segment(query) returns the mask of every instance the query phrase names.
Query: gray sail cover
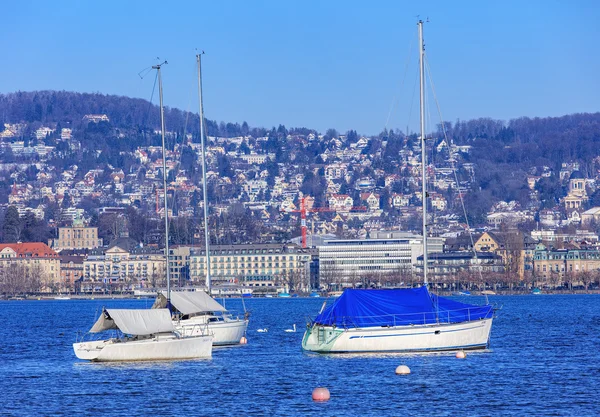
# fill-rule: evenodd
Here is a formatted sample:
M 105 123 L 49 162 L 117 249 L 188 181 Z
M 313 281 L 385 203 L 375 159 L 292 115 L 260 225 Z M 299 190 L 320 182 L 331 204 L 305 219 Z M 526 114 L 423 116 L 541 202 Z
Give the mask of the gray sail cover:
M 171 305 L 184 315 L 196 313 L 214 312 L 218 311 L 223 312 L 227 310 L 204 291 L 195 291 L 193 292 L 171 292 L 170 297 Z M 161 308 L 166 307 L 166 297 L 161 293 L 158 297 L 153 306 L 153 308 Z
M 135 335 L 147 335 L 159 333 L 172 332 L 174 331 L 170 313 L 168 309 L 145 309 L 141 310 L 127 309 L 106 309 L 90 330 L 91 334 L 111 329 L 120 329 L 124 334 Z

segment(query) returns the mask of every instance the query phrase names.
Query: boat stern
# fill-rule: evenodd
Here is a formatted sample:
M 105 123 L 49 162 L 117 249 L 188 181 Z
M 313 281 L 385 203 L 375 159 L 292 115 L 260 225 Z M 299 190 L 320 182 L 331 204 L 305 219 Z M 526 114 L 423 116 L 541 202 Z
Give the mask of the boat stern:
M 303 350 L 308 351 L 322 353 L 330 353 L 337 338 L 344 332 L 342 330 L 329 326 L 325 326 L 314 324 L 308 327 L 303 336 L 302 345 Z
M 74 343 L 73 348 L 75 354 L 78 359 L 92 361 L 97 360 L 100 354 L 108 342 L 105 340 L 100 340 L 98 341 L 93 341 Z

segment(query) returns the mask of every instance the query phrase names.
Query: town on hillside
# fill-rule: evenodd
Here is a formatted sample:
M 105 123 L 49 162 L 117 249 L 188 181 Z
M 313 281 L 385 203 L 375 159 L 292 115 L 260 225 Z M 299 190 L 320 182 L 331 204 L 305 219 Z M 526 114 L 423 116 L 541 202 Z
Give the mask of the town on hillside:
M 348 287 L 392 287 L 412 285 L 422 281 L 423 259 L 422 244 L 421 139 L 416 135 L 390 130 L 371 136 L 328 129 L 324 134 L 305 128 L 256 129 L 243 125 L 210 122 L 207 146 L 209 229 L 214 290 L 223 294 L 241 290 L 258 295 L 281 292 L 339 291 Z M 167 191 L 162 188 L 163 163 L 158 129 L 136 127 L 120 113 L 86 113 L 75 119 L 53 118 L 45 106 L 37 115 L 7 122 L 0 128 L 0 233 L 0 293 L 4 296 L 50 293 L 112 294 L 150 291 L 165 286 L 164 216 L 171 218 L 169 266 L 174 286 L 203 287 L 206 274 L 201 176 L 200 149 L 197 130 L 167 129 Z M 584 154 L 539 150 L 539 154 L 526 153 L 524 135 L 535 128 L 515 120 L 508 124 L 487 120 L 449 123 L 426 140 L 428 153 L 429 259 L 432 285 L 448 291 L 530 291 L 533 287 L 569 291 L 597 289 L 600 276 L 600 189 L 600 150 L 578 146 Z M 170 210 L 165 214 L 163 199 L 166 191 Z M 564 141 L 564 136 L 549 134 L 553 141 Z M 586 141 L 585 131 L 577 140 Z

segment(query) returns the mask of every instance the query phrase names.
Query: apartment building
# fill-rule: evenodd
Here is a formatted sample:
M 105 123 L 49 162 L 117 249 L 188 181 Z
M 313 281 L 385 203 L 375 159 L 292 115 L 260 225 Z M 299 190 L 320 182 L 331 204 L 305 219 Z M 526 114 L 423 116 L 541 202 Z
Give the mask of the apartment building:
M 44 291 L 60 282 L 60 261 L 58 253 L 42 242 L 34 242 L 20 243 L 14 243 L 0 244 L 0 273 L 5 268 L 13 264 L 25 266 L 29 270 L 38 270 L 40 274 L 41 287 Z
M 123 288 L 144 287 L 154 287 L 166 285 L 166 264 L 164 252 L 157 248 L 140 246 L 130 238 L 119 238 L 111 243 L 107 249 L 102 248 L 91 250 L 84 262 L 82 290 L 87 291 L 99 290 L 109 284 Z
M 417 263 L 418 256 L 423 255 L 422 237 L 408 233 L 396 232 L 391 232 L 387 234 L 375 234 L 376 238 L 370 239 L 351 239 L 329 240 L 318 246 L 319 260 L 319 276 L 322 283 L 334 279 L 338 284 L 351 285 L 355 278 L 366 276 L 402 274 L 412 274 Z M 444 238 L 430 237 L 428 241 L 428 250 L 431 253 L 443 251 Z
M 216 284 L 235 283 L 251 287 L 282 287 L 289 291 L 309 289 L 309 283 L 311 255 L 308 250 L 294 244 L 251 244 L 247 245 L 217 245 L 210 248 L 211 276 L 212 282 Z M 193 283 L 201 285 L 205 282 L 206 273 L 205 248 L 192 248 L 190 256 L 190 278 Z
M 553 278 L 560 280 L 564 279 L 568 274 L 576 275 L 584 272 L 591 273 L 600 273 L 600 251 L 596 248 L 584 246 L 580 247 L 573 246 L 563 249 L 556 249 L 539 243 L 534 251 L 533 264 L 535 276 L 546 279 Z

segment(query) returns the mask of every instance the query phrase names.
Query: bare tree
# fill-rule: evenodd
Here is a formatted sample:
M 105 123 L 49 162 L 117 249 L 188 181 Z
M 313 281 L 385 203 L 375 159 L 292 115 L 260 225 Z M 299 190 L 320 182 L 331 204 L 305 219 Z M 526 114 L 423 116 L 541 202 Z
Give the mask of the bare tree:
M 360 276 L 356 271 L 352 271 L 349 275 L 349 276 L 345 277 L 341 283 L 343 287 L 348 287 L 348 284 L 350 288 L 356 288 L 361 281 L 361 277 Z
M 547 281 L 550 286 L 556 289 L 561 283 L 562 281 L 560 274 L 556 271 L 553 270 L 549 272 L 548 279 Z
M 294 292 L 298 290 L 301 290 L 306 287 L 304 272 L 303 270 L 296 268 L 287 271 L 283 274 L 279 276 L 279 281 L 287 288 L 289 292 Z
M 7 295 L 30 294 L 39 292 L 42 288 L 42 283 L 44 282 L 47 289 L 48 282 L 43 281 L 44 275 L 41 269 L 37 266 L 28 267 L 27 266 L 14 263 L 4 266 L 0 271 L 0 292 L 1 292 Z
M 539 279 L 540 278 L 536 275 L 535 270 L 529 270 L 524 272 L 523 278 L 523 282 L 530 288 L 535 288 L 537 283 Z
M 156 270 L 152 270 L 148 276 L 148 283 L 153 289 L 157 287 L 158 281 L 158 275 L 156 272 Z
M 0 272 L 0 290 L 3 294 L 10 295 L 15 295 L 21 293 L 22 291 L 21 283 L 22 269 L 19 265 L 15 264 L 10 264 L 4 266 Z
M 330 265 L 321 265 L 319 272 L 319 288 L 323 290 L 328 290 L 326 291 L 332 290 L 332 286 L 336 283 L 337 279 L 337 274 L 334 267 Z
M 600 285 L 600 270 L 597 270 L 592 273 L 591 281 L 591 285 L 592 284 Z
M 504 267 L 505 281 L 511 291 L 512 291 L 514 284 L 520 281 L 522 270 L 521 266 L 523 253 L 524 243 L 522 234 L 516 231 L 506 232 L 504 252 Z
M 594 274 L 590 271 L 582 271 L 577 275 L 577 280 L 581 282 L 584 287 L 584 289 L 587 293 L 590 284 L 594 279 Z
M 564 275 L 564 281 L 568 286 L 569 290 L 572 291 L 573 289 L 573 283 L 578 279 L 578 275 L 581 273 L 577 273 L 572 271 L 567 271 Z

